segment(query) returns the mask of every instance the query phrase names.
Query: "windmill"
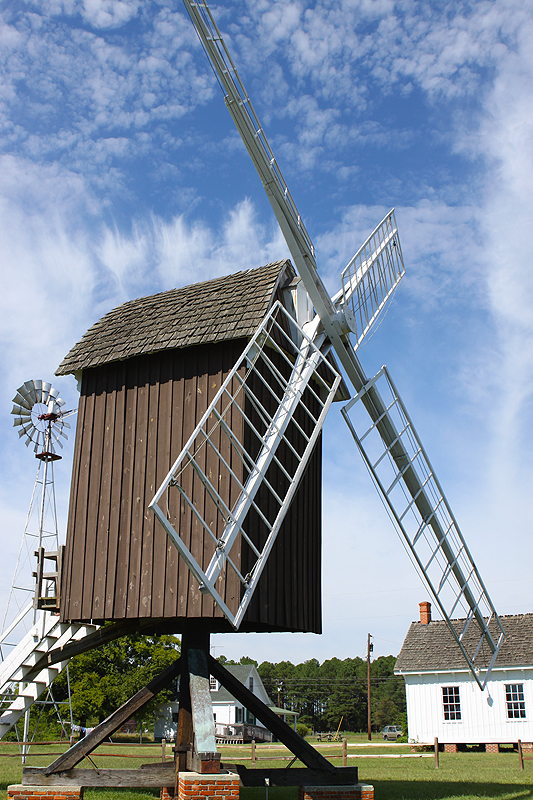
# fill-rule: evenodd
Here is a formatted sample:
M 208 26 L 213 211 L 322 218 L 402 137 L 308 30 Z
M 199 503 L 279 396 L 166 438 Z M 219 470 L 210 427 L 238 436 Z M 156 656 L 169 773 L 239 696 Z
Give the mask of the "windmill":
M 182 633 L 182 651 L 179 661 L 44 771 L 47 778 L 68 772 L 169 681 L 180 675 L 180 702 L 176 748 L 178 771 L 216 772 L 219 761 L 209 689 L 210 673 L 301 759 L 312 774 L 292 780 L 314 782 L 321 771 L 326 783 L 352 782 L 286 726 L 209 655 L 209 634 L 214 631 L 320 630 L 319 586 L 320 518 L 320 450 L 322 426 L 333 401 L 346 400 L 342 413 L 397 527 L 409 547 L 480 687 L 484 687 L 504 636 L 503 628 L 410 418 L 387 369 L 368 380 L 356 351 L 377 321 L 405 272 L 394 210 L 389 212 L 342 272 L 339 291 L 331 298 L 319 276 L 314 248 L 220 32 L 206 3 L 184 2 L 225 93 L 227 105 L 256 168 L 287 243 L 297 274 L 287 261 L 125 303 L 95 323 L 61 363 L 56 374 L 79 377 L 80 399 L 66 550 L 61 581 L 61 623 L 110 622 L 103 631 L 77 644 L 67 643 L 38 662 L 42 669 L 100 642 L 134 630 Z M 462 611 L 467 618 L 462 630 L 456 630 L 450 619 Z M 298 594 L 290 598 L 292 572 Z
M 35 456 L 38 461 L 38 468 L 26 523 L 3 624 L 2 643 L 9 624 L 10 631 L 33 609 L 32 624 L 36 622 L 38 608 L 48 602 L 51 608 L 57 609 L 57 583 L 59 547 L 53 464 L 62 457 L 55 451 L 57 445 L 63 449 L 62 438 L 68 439 L 65 430 L 71 427 L 65 418 L 75 412 L 63 410 L 65 403 L 50 383 L 40 380 L 31 380 L 24 383 L 16 392 L 11 413 L 15 416 L 13 424 L 18 430 L 19 438 L 24 440 L 27 447 L 33 445 Z M 43 580 L 44 571 L 43 552 L 50 554 L 46 557 L 56 562 L 55 576 Z M 38 513 L 37 529 L 32 531 L 31 521 L 35 509 Z M 37 554 L 37 572 L 33 572 L 31 565 Z M 9 619 L 10 611 L 16 605 L 15 620 Z M 25 602 L 30 594 L 34 596 L 28 606 Z M 38 584 L 36 594 L 35 576 Z M 54 601 L 50 598 L 54 592 Z M 37 600 L 40 595 L 40 606 Z
M 273 520 L 263 520 L 268 533 L 261 547 L 252 541 L 244 525 L 251 507 L 261 513 L 254 501 L 280 446 L 287 441 L 283 434 L 297 409 L 300 386 L 309 385 L 320 376 L 319 354 L 333 350 L 355 392 L 343 410 L 344 417 L 378 489 L 480 687 L 484 688 L 505 633 L 447 500 L 400 395 L 386 367 L 369 380 L 358 357 L 357 349 L 376 321 L 405 272 L 394 210 L 385 217 L 341 273 L 340 290 L 331 298 L 320 277 L 312 243 L 220 31 L 206 2 L 183 1 L 225 95 L 225 102 L 261 180 L 296 267 L 316 314 L 299 333 L 299 351 L 290 360 L 288 377 L 280 382 L 279 405 L 268 415 L 252 385 L 267 370 L 273 371 L 268 354 L 283 349 L 276 336 L 281 328 L 274 310 L 244 353 L 248 369 L 234 392 L 230 389 L 243 363 L 239 360 L 202 418 L 150 505 L 205 592 L 211 595 L 234 627 L 238 628 L 271 550 L 280 522 L 304 468 L 311 449 L 293 453 L 299 467 L 287 477 L 282 496 L 270 487 L 279 509 Z M 203 483 L 226 526 L 214 539 L 215 551 L 206 570 L 202 570 L 164 509 L 169 493 L 178 490 L 184 503 L 193 504 L 187 488 L 190 471 Z M 243 392 L 258 411 L 264 426 L 257 432 L 260 444 L 254 464 L 235 446 L 227 420 L 241 405 Z M 241 460 L 246 477 L 239 498 L 230 509 L 203 468 L 206 449 L 214 455 L 219 473 L 232 468 L 218 441 L 225 437 L 233 458 Z M 215 585 L 225 568 L 235 569 L 244 591 L 237 613 L 231 613 Z M 231 554 L 241 546 L 241 539 L 254 551 L 253 565 L 245 576 L 237 570 Z M 317 436 L 329 406 L 327 401 L 316 419 L 313 436 Z M 462 611 L 466 620 L 462 630 L 456 630 L 450 619 Z M 195 511 L 199 523 L 208 534 L 211 525 Z
M 68 439 L 65 429 L 71 428 L 65 418 L 76 412 L 63 409 L 65 403 L 49 382 L 31 379 L 19 387 L 13 401 L 14 426 L 27 446 L 33 445 L 38 468 L 11 588 L 9 594 L 0 637 L 0 739 L 12 728 L 20 717 L 24 716 L 22 759 L 24 764 L 28 751 L 29 715 L 31 704 L 47 690 L 47 702 L 54 705 L 63 728 L 63 722 L 50 685 L 66 662 L 48 672 L 45 681 L 39 673 L 34 680 L 25 680 L 37 657 L 62 640 L 74 638 L 94 630 L 94 626 L 88 627 L 61 625 L 56 617 L 59 607 L 59 580 L 62 550 L 59 543 L 53 465 L 62 458 L 55 450 L 56 446 L 63 448 L 62 439 Z M 19 685 L 18 692 L 14 693 L 15 684 Z

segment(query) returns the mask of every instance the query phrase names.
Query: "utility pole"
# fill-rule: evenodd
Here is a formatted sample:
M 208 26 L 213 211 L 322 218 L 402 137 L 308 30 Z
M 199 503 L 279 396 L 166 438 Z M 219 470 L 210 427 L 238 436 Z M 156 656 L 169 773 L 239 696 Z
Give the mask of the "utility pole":
M 373 645 L 371 642 L 372 635 L 368 634 L 367 641 L 367 694 L 368 716 L 368 739 L 370 742 L 372 737 L 371 728 L 371 699 L 370 676 L 370 655 L 373 650 Z

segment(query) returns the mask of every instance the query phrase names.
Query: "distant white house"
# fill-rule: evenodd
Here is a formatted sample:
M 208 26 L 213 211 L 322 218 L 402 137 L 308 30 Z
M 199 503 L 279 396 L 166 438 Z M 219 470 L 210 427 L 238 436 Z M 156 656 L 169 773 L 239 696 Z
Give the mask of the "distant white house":
M 212 676 L 210 676 L 210 689 L 215 721 L 216 734 L 219 739 L 245 741 L 271 741 L 271 734 L 261 723 Z M 263 702 L 270 706 L 271 702 L 255 666 L 251 665 L 226 665 L 225 668 Z M 157 742 L 163 738 L 172 739 L 176 736 L 179 704 L 177 700 L 160 706 L 159 713 L 154 726 L 154 737 Z
M 468 669 L 458 646 L 444 621 L 432 621 L 430 603 L 420 603 L 420 621 L 411 624 L 395 666 L 395 673 L 405 677 L 409 741 L 432 743 L 436 736 L 448 751 L 455 751 L 465 744 L 485 744 L 488 751 L 497 751 L 500 744 L 515 743 L 520 739 L 529 750 L 533 739 L 533 614 L 512 615 L 501 617 L 506 636 L 487 685 L 482 692 Z

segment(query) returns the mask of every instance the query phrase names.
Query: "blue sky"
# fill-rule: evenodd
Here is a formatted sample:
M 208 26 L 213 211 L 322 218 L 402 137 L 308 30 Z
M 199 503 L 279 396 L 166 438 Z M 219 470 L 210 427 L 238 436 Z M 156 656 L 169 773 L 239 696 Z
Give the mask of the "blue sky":
M 388 209 L 395 205 L 407 272 L 384 320 L 359 355 L 369 376 L 386 363 L 405 400 L 499 613 L 533 612 L 531 521 L 532 504 L 533 274 L 529 239 L 533 206 L 533 11 L 517 0 L 461 3 L 381 0 L 237 1 L 212 7 L 314 244 L 321 273 L 332 294 L 340 288 L 340 271 Z M 70 408 L 77 402 L 74 378 L 52 378 L 62 357 L 96 319 L 124 300 L 274 261 L 288 254 L 258 179 L 225 108 L 223 98 L 181 3 L 132 0 L 15 0 L 5 3 L 0 18 L 0 248 L 3 280 L 0 319 L 2 384 L 0 507 L 3 524 L 0 603 L 5 606 L 38 463 L 12 430 L 11 399 L 20 383 L 31 378 L 52 379 Z M 233 635 L 213 637 L 217 655 L 274 660 L 364 656 L 368 631 L 375 636 L 375 655 L 396 653 L 426 591 L 410 564 L 349 438 L 337 407 L 326 424 L 324 463 L 324 635 Z M 55 473 L 60 527 L 65 529 L 73 436 Z

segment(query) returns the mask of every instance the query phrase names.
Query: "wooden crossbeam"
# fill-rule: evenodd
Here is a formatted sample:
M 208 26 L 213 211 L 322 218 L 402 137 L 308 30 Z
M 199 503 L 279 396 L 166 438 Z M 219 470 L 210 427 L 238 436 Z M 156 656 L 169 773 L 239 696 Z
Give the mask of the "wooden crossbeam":
M 91 787 L 154 787 L 174 787 L 174 761 L 158 764 L 146 764 L 137 769 L 73 769 L 59 774 L 45 775 L 44 768 L 25 767 L 22 782 L 24 786 L 39 785 L 52 787 L 73 785 Z M 303 768 L 248 769 L 242 765 L 223 765 L 239 775 L 241 785 L 245 787 L 265 787 L 265 778 L 269 778 L 270 786 L 319 786 L 323 785 L 346 786 L 358 783 L 358 767 L 336 768 L 335 773 L 328 773 L 323 770 Z
M 265 778 L 270 781 L 270 786 L 346 786 L 358 784 L 358 768 L 353 766 L 347 767 L 335 767 L 333 772 L 327 772 L 323 769 L 295 768 L 254 768 L 250 769 L 240 764 L 228 764 L 224 762 L 223 767 L 239 774 L 241 785 L 245 787 L 265 787 Z
M 100 768 L 84 769 L 74 769 L 46 775 L 45 768 L 25 767 L 23 772 L 22 783 L 25 786 L 67 787 L 72 785 L 88 787 L 113 787 L 150 788 L 173 787 L 175 769 L 172 760 L 165 763 L 143 765 L 137 769 L 104 769 Z
M 211 674 L 237 699 L 275 735 L 282 743 L 286 745 L 293 754 L 309 768 L 334 773 L 336 768 L 284 722 L 267 706 L 216 660 L 208 654 L 208 667 Z

